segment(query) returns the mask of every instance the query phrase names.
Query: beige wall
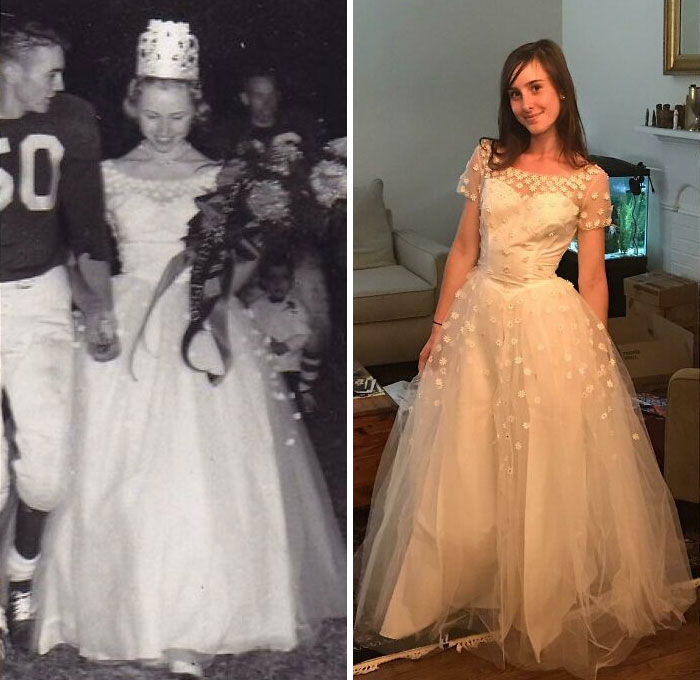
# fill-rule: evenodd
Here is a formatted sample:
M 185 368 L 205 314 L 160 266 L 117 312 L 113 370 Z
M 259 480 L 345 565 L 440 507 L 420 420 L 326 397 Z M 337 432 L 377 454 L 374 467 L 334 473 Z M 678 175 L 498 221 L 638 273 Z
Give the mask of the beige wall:
M 544 37 L 562 42 L 562 0 L 354 0 L 353 124 L 355 185 L 381 176 L 385 183 L 385 202 L 393 211 L 396 225 L 417 230 L 450 244 L 464 199 L 453 193 L 460 173 L 480 136 L 497 133 L 498 82 L 502 63 L 509 52 L 522 43 Z

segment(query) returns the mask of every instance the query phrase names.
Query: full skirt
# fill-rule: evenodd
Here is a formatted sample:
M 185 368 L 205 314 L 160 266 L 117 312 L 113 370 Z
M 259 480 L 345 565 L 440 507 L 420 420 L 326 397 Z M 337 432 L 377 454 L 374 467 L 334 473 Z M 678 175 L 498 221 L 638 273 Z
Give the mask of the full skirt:
M 188 287 L 184 276 L 174 283 L 157 303 L 130 368 L 130 351 L 155 283 L 125 274 L 115 280 L 115 300 L 124 351 L 119 360 L 99 365 L 80 350 L 75 411 L 73 476 L 66 501 L 51 515 L 44 543 L 43 566 L 37 580 L 39 652 L 46 652 L 59 643 L 69 643 L 90 659 L 166 662 L 186 651 L 198 654 L 201 662 L 215 654 L 261 649 L 289 650 L 313 632 L 324 618 L 344 616 L 346 597 L 344 551 L 326 486 L 303 424 L 246 310 L 234 298 L 230 303 L 229 328 L 234 362 L 224 381 L 214 387 L 204 374 L 186 367 L 180 355 L 180 342 L 188 317 Z M 205 333 L 193 345 L 193 363 L 216 371 L 218 355 Z
M 604 327 L 569 283 L 555 277 L 528 283 L 495 279 L 477 267 L 460 289 L 424 373 L 412 385 L 413 394 L 400 411 L 380 466 L 362 557 L 355 635 L 395 650 L 395 640 L 409 640 L 411 646 L 434 643 L 464 631 L 486 634 L 477 650 L 501 666 L 506 662 L 535 670 L 563 667 L 579 677 L 594 678 L 598 668 L 619 662 L 641 637 L 682 623 L 695 594 L 674 503 L 660 473 L 637 406 L 631 382 Z

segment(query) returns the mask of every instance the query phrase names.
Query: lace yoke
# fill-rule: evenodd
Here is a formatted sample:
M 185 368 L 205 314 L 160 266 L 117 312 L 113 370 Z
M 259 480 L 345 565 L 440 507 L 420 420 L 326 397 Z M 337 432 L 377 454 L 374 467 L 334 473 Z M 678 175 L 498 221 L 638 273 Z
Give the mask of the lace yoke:
M 102 170 L 106 194 L 139 194 L 147 197 L 159 203 L 166 203 L 185 196 L 195 195 L 199 192 L 204 193 L 211 190 L 215 187 L 216 177 L 220 169 L 219 165 L 206 165 L 198 172 L 186 178 L 165 180 L 136 178 L 127 174 L 118 168 L 114 161 L 108 160 L 102 162 Z
M 549 195 L 556 194 L 566 196 L 579 210 L 578 228 L 586 230 L 610 225 L 611 208 L 608 178 L 604 170 L 597 165 L 591 164 L 575 170 L 569 176 L 564 176 L 534 172 L 511 167 L 500 170 L 494 170 L 489 167 L 488 162 L 491 152 L 491 141 L 484 141 L 477 146 L 459 180 L 457 191 L 473 201 L 480 202 L 483 185 L 490 180 L 495 180 L 508 186 L 524 199 L 539 195 Z

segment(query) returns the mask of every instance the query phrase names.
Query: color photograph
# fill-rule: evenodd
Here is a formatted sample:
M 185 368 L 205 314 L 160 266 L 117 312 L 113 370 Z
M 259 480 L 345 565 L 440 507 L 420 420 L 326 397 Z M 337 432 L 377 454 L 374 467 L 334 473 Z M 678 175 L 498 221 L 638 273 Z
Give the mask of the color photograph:
M 700 278 L 698 74 L 698 0 L 593 1 L 357 0 L 353 1 L 353 419 L 354 674 L 381 679 L 630 679 L 697 678 L 699 445 L 698 436 L 698 282 Z

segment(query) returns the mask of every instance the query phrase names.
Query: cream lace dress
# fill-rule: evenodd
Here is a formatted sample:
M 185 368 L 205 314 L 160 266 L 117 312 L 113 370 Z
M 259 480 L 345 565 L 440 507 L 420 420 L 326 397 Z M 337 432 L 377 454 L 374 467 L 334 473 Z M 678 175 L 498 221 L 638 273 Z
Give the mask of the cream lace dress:
M 500 665 L 506 662 L 532 669 L 563 667 L 579 677 L 594 678 L 598 668 L 619 662 L 640 638 L 662 628 L 679 626 L 695 597 L 674 503 L 663 481 L 633 396 L 631 381 L 604 327 L 572 285 L 554 275 L 558 262 L 577 231 L 609 225 L 611 209 L 607 174 L 592 164 L 564 178 L 513 169 L 492 172 L 487 165 L 490 149 L 486 142 L 476 149 L 459 182 L 458 191 L 480 206 L 480 260 L 457 293 L 424 374 L 414 382 L 414 397 L 400 413 L 382 460 L 363 552 L 356 624 L 356 637 L 392 649 L 391 640 L 406 638 L 410 646 L 437 642 L 442 636 L 482 633 L 485 643 L 476 649 Z
M 38 643 L 41 653 L 62 642 L 74 645 L 86 658 L 164 662 L 192 651 L 204 662 L 212 655 L 258 649 L 291 650 L 326 617 L 344 617 L 346 584 L 344 550 L 323 477 L 301 420 L 247 311 L 233 298 L 229 308 L 233 364 L 225 380 L 215 387 L 183 363 L 179 345 L 188 320 L 189 276 L 185 271 L 158 301 L 135 357 L 133 378 L 127 363 L 134 339 L 163 268 L 182 248 L 188 220 L 198 211 L 193 199 L 214 187 L 216 169 L 205 170 L 183 180 L 159 181 L 133 179 L 108 160 L 103 165 L 107 205 L 116 233 L 124 273 L 114 279 L 114 296 L 123 350 L 118 360 L 100 365 L 80 349 L 73 482 L 65 503 L 50 516 L 37 592 L 39 600 Z M 191 352 L 195 364 L 215 370 L 213 346 L 198 345 Z

